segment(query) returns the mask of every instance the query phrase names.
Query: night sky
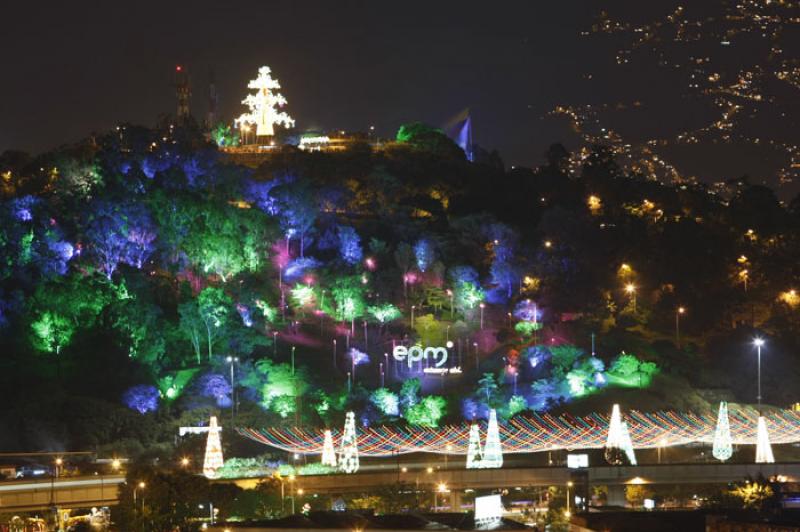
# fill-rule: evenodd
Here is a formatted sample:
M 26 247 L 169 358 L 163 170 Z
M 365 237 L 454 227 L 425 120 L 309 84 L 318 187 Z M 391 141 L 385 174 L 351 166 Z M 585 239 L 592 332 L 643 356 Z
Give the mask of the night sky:
M 45 9 L 31 2 L 4 8 L 4 75 L 0 90 L 0 151 L 11 148 L 38 152 L 81 139 L 91 131 L 105 131 L 121 121 L 152 125 L 162 113 L 174 113 L 173 71 L 176 63 L 188 66 L 193 84 L 192 108 L 196 117 L 205 117 L 207 82 L 210 69 L 216 74 L 221 118 L 229 120 L 241 113 L 247 82 L 261 65 L 269 65 L 280 82 L 298 128 L 365 130 L 372 124 L 381 136 L 393 136 L 400 123 L 419 120 L 439 125 L 466 107 L 472 108 L 476 143 L 499 151 L 507 164 L 536 165 L 549 144 L 560 141 L 575 149 L 581 140 L 564 117 L 547 116 L 556 105 L 611 104 L 618 101 L 650 101 L 649 116 L 619 114 L 615 127 L 637 141 L 660 130 L 685 128 L 704 116 L 683 93 L 683 78 L 648 67 L 646 62 L 620 66 L 614 61 L 620 42 L 609 36 L 585 35 L 602 10 L 634 20 L 664 16 L 675 2 L 593 1 L 422 2 L 342 1 L 308 1 L 212 2 L 61 2 Z M 714 151 L 714 155 L 680 154 L 689 171 L 708 181 L 746 173 L 768 181 L 775 169 L 769 155 L 752 155 L 734 163 Z

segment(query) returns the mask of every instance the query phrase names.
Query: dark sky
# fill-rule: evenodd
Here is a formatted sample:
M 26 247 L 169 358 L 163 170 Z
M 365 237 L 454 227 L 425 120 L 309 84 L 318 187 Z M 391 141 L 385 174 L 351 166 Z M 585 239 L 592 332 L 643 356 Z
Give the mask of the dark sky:
M 422 120 L 439 125 L 467 106 L 473 109 L 476 142 L 500 150 L 509 163 L 534 163 L 549 143 L 560 138 L 565 125 L 540 119 L 556 103 L 580 97 L 576 84 L 592 58 L 592 43 L 578 38 L 578 32 L 589 24 L 596 13 L 591 1 L 544 2 L 540 1 L 477 2 L 428 0 L 424 2 L 344 1 L 263 1 L 255 2 L 145 2 L 59 2 L 47 7 L 28 2 L 5 8 L 2 42 L 4 75 L 0 88 L 0 149 L 19 148 L 35 152 L 80 139 L 90 131 L 108 129 L 121 120 L 152 125 L 159 113 L 175 111 L 171 77 L 176 63 L 188 64 L 192 74 L 194 114 L 202 116 L 206 109 L 205 92 L 209 69 L 216 73 L 222 115 L 228 119 L 240 113 L 246 83 L 261 65 L 270 65 L 283 86 L 289 111 L 301 129 L 312 127 L 363 130 L 373 123 L 382 135 L 391 135 L 403 121 Z
M 0 42 L 3 52 L 3 73 L 0 89 L 0 151 L 10 148 L 39 152 L 83 138 L 92 130 L 103 131 L 122 121 L 152 125 L 160 113 L 174 113 L 173 73 L 176 64 L 187 65 L 192 77 L 194 115 L 205 115 L 208 72 L 215 70 L 222 118 L 229 120 L 241 113 L 247 84 L 261 65 L 269 65 L 280 82 L 298 128 L 365 130 L 373 124 L 381 136 L 393 136 L 400 123 L 419 120 L 439 125 L 466 107 L 472 108 L 476 143 L 499 150 L 507 164 L 537 165 L 546 146 L 559 140 L 574 148 L 578 140 L 565 120 L 545 116 L 555 105 L 597 103 L 638 99 L 637 91 L 661 90 L 665 95 L 678 95 L 679 87 L 662 82 L 661 73 L 630 66 L 626 72 L 613 62 L 617 44 L 613 40 L 579 36 L 594 22 L 601 8 L 635 19 L 664 15 L 669 0 L 575 0 L 443 1 L 439 0 L 392 2 L 375 0 L 219 2 L 149 1 L 53 2 L 46 6 L 31 1 L 3 8 L 4 20 Z M 635 135 L 662 127 L 662 121 L 686 107 L 673 97 L 651 107 L 652 117 L 623 117 L 620 126 Z M 722 173 L 740 172 L 738 165 Z

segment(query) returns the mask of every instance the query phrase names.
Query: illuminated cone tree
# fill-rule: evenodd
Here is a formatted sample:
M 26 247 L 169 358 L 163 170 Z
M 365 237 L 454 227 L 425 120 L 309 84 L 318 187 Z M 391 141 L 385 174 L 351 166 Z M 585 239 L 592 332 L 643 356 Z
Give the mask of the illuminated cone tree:
M 480 431 L 477 423 L 473 423 L 470 428 L 466 464 L 466 469 L 474 469 L 481 468 L 482 456 L 482 451 L 480 441 Z
M 755 463 L 774 463 L 775 461 L 770 442 L 765 418 L 759 415 L 757 429 L 757 441 Z
M 483 451 L 483 457 L 480 468 L 500 468 L 503 464 L 503 458 L 496 412 L 493 408 L 490 412 L 486 441 Z
M 328 466 L 332 467 L 336 467 L 337 464 L 335 451 L 333 441 L 332 434 L 330 430 L 324 430 L 324 442 L 322 454 L 322 464 Z
M 223 466 L 223 457 L 220 434 L 220 428 L 218 425 L 216 416 L 211 416 L 208 429 L 208 433 L 203 468 L 203 474 L 208 478 L 215 478 L 218 470 Z
M 342 471 L 349 474 L 357 472 L 359 468 L 359 460 L 357 444 L 357 437 L 355 425 L 354 412 L 347 412 L 346 419 L 340 449 L 339 466 Z
M 618 404 L 614 404 L 612 410 L 611 418 L 609 423 L 608 434 L 604 455 L 607 462 L 612 465 L 619 465 L 623 463 L 624 450 L 623 449 L 623 433 L 620 410 Z
M 632 442 L 628 428 L 627 422 L 621 422 L 621 435 L 622 433 L 621 444 L 622 442 L 621 448 L 624 452 L 627 458 L 630 465 L 637 465 L 636 459 Z
M 722 401 L 720 403 L 715 432 L 713 440 L 712 455 L 717 459 L 723 462 L 731 458 L 733 450 L 732 441 L 728 413 L 728 407 L 726 402 Z

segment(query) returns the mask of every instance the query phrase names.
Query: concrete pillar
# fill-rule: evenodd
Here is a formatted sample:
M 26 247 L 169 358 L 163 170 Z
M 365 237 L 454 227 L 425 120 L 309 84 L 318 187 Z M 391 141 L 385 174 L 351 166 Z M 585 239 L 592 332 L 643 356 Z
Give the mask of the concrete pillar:
M 627 503 L 625 488 L 625 485 L 619 484 L 610 484 L 606 487 L 608 488 L 607 505 L 610 506 L 616 506 L 625 507 Z
M 458 489 L 452 489 L 450 492 L 449 503 L 451 512 L 461 512 L 462 496 L 462 490 Z

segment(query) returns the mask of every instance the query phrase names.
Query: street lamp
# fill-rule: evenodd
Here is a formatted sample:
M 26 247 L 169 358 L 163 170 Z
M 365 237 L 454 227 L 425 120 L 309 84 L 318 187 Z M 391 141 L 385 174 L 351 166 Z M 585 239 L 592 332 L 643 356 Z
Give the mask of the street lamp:
M 115 458 L 115 459 L 112 460 L 111 465 L 112 468 L 115 472 L 119 470 L 121 466 L 121 464 L 120 460 Z
M 566 496 L 567 502 L 567 508 L 565 514 L 566 518 L 570 518 L 571 517 L 570 504 L 570 489 L 573 485 L 573 481 L 568 481 L 567 484 L 567 498 Z
M 411 326 L 413 329 L 414 325 L 414 315 L 416 306 L 412 304 L 411 309 Z
M 676 345 L 679 349 L 680 345 L 679 321 L 681 315 L 685 313 L 686 311 L 685 307 L 679 306 L 676 310 L 675 332 L 676 336 Z
M 753 343 L 757 349 L 757 363 L 758 393 L 757 397 L 759 416 L 761 412 L 761 401 L 762 397 L 761 392 L 761 347 L 765 344 L 765 340 L 757 336 L 753 341 Z
M 134 512 L 136 511 L 137 507 L 137 490 L 143 490 L 146 486 L 145 482 L 141 481 L 134 487 L 133 494 Z M 144 502 L 142 502 L 142 509 L 143 511 Z
M 448 490 L 447 485 L 442 482 L 438 484 L 437 489 L 437 495 L 435 495 L 435 499 L 434 503 L 437 511 L 438 511 L 438 493 L 445 494 Z
M 235 412 L 236 402 L 235 387 L 234 364 L 239 361 L 238 357 L 227 356 L 226 360 L 230 365 L 231 396 L 232 403 L 231 408 L 231 412 L 232 424 L 235 419 Z
M 484 328 L 484 312 L 485 304 L 481 302 L 479 305 L 480 309 L 480 329 L 483 330 Z
M 636 286 L 632 283 L 628 283 L 625 287 L 625 292 L 630 296 L 632 305 L 633 311 L 636 312 Z
M 181 467 L 186 468 L 189 466 L 190 462 L 189 458 L 187 457 L 183 457 L 180 461 L 180 463 Z

